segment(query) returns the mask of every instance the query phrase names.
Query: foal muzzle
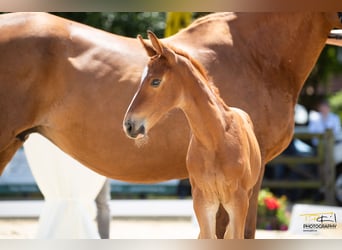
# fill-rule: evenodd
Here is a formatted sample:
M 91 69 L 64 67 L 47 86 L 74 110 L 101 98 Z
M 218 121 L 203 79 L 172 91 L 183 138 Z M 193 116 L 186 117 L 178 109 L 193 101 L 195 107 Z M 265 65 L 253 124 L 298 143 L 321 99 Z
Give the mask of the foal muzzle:
M 126 120 L 124 123 L 124 130 L 127 136 L 132 139 L 135 139 L 146 136 L 145 135 L 145 126 L 142 124 L 139 125 L 135 122 L 131 120 Z

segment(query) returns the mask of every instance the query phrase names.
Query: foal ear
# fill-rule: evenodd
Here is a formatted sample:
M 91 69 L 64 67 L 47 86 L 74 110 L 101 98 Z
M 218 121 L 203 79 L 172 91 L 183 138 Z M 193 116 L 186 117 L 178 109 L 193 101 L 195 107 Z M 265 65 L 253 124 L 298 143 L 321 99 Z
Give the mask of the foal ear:
M 153 47 L 157 53 L 157 54 L 162 55 L 163 53 L 163 46 L 157 37 L 152 31 L 148 30 L 148 32 L 147 30 L 148 36 L 151 42 Z
M 144 40 L 140 34 L 137 37 L 139 41 L 140 41 L 147 53 L 149 57 L 153 57 L 153 56 L 157 55 L 157 53 L 155 49 L 154 50 L 153 46 L 148 43 Z
M 165 57 L 168 61 L 172 63 L 176 61 L 176 55 L 173 50 L 165 46 L 157 37 L 152 31 L 146 31 L 148 32 L 148 36 L 152 44 L 158 55 L 161 55 Z

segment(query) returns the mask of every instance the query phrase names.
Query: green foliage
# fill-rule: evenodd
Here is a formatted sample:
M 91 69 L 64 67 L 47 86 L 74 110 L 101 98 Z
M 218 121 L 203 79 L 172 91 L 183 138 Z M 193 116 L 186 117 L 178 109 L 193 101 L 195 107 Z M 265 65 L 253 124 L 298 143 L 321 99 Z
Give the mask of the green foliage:
M 331 107 L 332 112 L 333 112 L 339 115 L 339 116 L 342 121 L 342 91 L 340 91 L 334 94 L 329 98 L 329 102 Z
M 318 101 L 322 99 L 326 98 L 332 95 L 330 88 L 331 84 L 332 77 L 342 73 L 342 63 L 341 56 L 342 48 L 335 46 L 326 45 L 321 54 L 311 73 L 306 81 L 301 94 L 299 102 L 305 106 L 310 109 L 314 109 Z M 342 113 L 342 108 L 338 110 Z
M 317 88 L 318 84 L 328 85 L 329 81 L 334 74 L 342 73 L 342 64 L 338 59 L 338 49 L 340 49 L 336 46 L 333 46 L 327 45 L 323 50 L 318 60 L 306 82 L 308 84 L 310 84 L 316 88 Z
M 327 45 L 323 50 L 319 58 L 310 75 L 306 81 L 306 86 L 310 85 L 314 87 L 315 90 L 317 90 L 318 86 L 321 85 L 325 88 L 326 92 L 329 92 L 329 83 L 332 76 L 336 74 L 342 73 L 342 62 L 338 60 L 338 53 L 339 47 L 335 46 Z
M 146 37 L 146 31 L 151 30 L 156 33 L 159 38 L 164 36 L 166 13 L 164 12 L 59 12 L 57 13 L 51 13 L 59 16 L 82 23 L 117 34 L 135 38 L 139 33 L 145 37 Z
M 52 14 L 82 23 L 120 35 L 131 37 L 135 37 L 140 34 L 146 37 L 146 30 L 152 30 L 159 37 L 163 37 L 166 26 L 166 12 L 53 12 Z M 193 20 L 210 13 L 209 12 L 193 12 Z

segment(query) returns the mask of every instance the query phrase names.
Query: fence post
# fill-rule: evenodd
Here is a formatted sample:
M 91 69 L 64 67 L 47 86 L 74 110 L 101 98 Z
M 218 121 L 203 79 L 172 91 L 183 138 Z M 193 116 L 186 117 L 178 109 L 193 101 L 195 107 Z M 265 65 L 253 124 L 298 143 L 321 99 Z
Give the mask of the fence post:
M 324 179 L 325 197 L 325 202 L 329 205 L 334 205 L 336 204 L 335 195 L 335 172 L 334 149 L 334 144 L 335 142 L 333 132 L 331 129 L 327 129 L 324 135 L 325 149 L 324 175 Z

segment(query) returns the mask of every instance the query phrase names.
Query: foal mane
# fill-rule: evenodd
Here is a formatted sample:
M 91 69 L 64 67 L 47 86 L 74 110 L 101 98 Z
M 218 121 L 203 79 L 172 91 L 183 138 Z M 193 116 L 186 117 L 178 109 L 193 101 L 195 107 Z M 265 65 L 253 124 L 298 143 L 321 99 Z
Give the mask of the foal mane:
M 225 102 L 223 100 L 220 95 L 220 93 L 218 89 L 210 79 L 208 75 L 206 70 L 202 64 L 191 56 L 186 52 L 185 51 L 175 47 L 168 45 L 169 48 L 173 50 L 176 54 L 184 57 L 190 61 L 192 65 L 201 75 L 205 80 L 204 82 L 209 88 L 219 101 L 226 106 Z
M 178 48 L 171 46 L 167 46 L 171 49 L 178 55 L 182 56 L 188 59 L 198 72 L 204 77 L 206 81 L 209 81 L 209 78 L 207 72 L 201 63 L 200 63 L 195 59 L 192 57 L 186 52 L 185 51 Z

